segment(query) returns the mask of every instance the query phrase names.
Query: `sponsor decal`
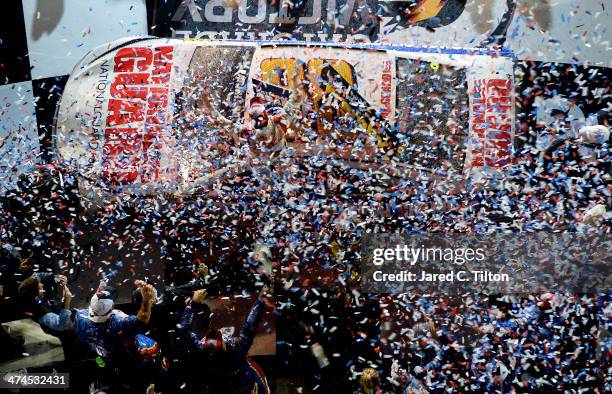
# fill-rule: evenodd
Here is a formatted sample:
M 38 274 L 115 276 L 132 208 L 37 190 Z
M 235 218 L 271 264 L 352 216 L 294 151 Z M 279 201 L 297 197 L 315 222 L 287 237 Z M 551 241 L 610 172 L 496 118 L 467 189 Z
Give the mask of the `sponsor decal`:
M 151 47 L 126 47 L 119 50 L 114 57 L 113 77 L 110 81 L 107 115 L 104 125 L 104 141 L 102 165 L 104 177 L 109 181 L 121 184 L 128 184 L 137 181 L 146 182 L 156 179 L 159 173 L 159 142 L 163 135 L 163 129 L 168 123 L 168 89 L 173 61 L 173 46 Z M 104 80 L 100 80 L 96 88 L 98 90 L 109 83 L 106 71 Z M 99 117 L 94 119 L 94 127 L 101 127 Z M 103 94 L 99 91 L 100 101 Z
M 390 59 L 382 62 L 382 68 L 383 72 L 381 81 L 380 92 L 380 102 L 382 103 L 383 107 L 381 114 L 384 118 L 388 117 L 391 111 L 391 101 L 392 79 L 392 67 L 393 63 Z
M 386 56 L 370 54 L 367 59 L 358 58 L 356 53 L 346 54 L 344 60 L 328 56 L 322 57 L 315 51 L 305 51 L 300 58 L 288 57 L 278 57 L 262 58 L 257 67 L 256 77 L 253 81 L 254 93 L 263 94 L 270 102 L 287 99 L 292 88 L 295 72 L 298 78 L 308 89 L 308 101 L 312 103 L 312 110 L 317 112 L 313 124 L 298 126 L 299 141 L 304 138 L 304 130 L 312 128 L 320 138 L 333 139 L 347 143 L 357 136 L 354 125 L 359 125 L 364 131 L 378 139 L 380 148 L 389 145 L 389 130 L 385 129 L 386 121 L 393 110 L 392 95 L 392 73 L 393 61 Z M 333 132 L 329 125 L 340 119 L 353 122 L 353 126 L 346 126 L 341 133 Z M 369 73 L 363 73 L 367 63 L 369 68 Z M 310 115 L 305 115 L 302 119 L 309 119 Z
M 507 79 L 480 79 L 474 81 L 471 97 L 471 137 L 472 141 L 471 150 L 471 167 L 479 167 L 502 168 L 510 163 L 512 148 L 513 98 L 512 89 L 512 81 Z

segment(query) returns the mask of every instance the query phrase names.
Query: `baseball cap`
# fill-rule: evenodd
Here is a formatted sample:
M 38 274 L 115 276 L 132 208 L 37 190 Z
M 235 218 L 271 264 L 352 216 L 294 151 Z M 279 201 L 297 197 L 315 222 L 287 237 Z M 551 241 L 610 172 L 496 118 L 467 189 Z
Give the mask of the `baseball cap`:
M 108 286 L 104 290 L 97 291 L 92 297 L 90 301 L 89 312 L 88 319 L 95 323 L 103 323 L 107 321 L 110 317 L 112 313 L 114 304 L 113 297 L 113 291 Z

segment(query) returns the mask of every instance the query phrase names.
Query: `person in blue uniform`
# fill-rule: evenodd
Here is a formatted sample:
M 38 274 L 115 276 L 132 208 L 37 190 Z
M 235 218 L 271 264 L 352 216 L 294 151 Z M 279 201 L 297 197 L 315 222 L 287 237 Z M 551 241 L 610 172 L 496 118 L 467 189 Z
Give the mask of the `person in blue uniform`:
M 128 315 L 121 311 L 114 309 L 113 290 L 104 284 L 101 285 L 92 297 L 88 308 L 77 311 L 75 319 L 75 333 L 78 341 L 84 348 L 93 352 L 105 362 L 113 361 L 113 353 L 123 348 L 124 339 L 133 337 L 145 328 L 151 317 L 151 310 L 154 299 L 153 286 L 145 284 L 140 287 L 142 298 L 141 306 L 136 316 Z

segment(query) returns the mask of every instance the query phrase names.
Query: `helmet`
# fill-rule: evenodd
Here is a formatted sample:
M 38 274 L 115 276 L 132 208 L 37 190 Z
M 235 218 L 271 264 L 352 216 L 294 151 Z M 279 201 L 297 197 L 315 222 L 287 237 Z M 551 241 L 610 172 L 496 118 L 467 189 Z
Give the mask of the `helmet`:
M 259 97 L 255 97 L 250 100 L 249 111 L 249 116 L 251 120 L 251 124 L 253 128 L 258 129 L 262 129 L 268 125 L 268 115 L 263 98 Z
M 137 362 L 137 366 L 143 368 L 148 368 L 159 369 L 162 373 L 168 370 L 168 362 L 166 358 L 162 356 L 161 350 L 159 344 L 154 339 L 138 333 L 134 338 L 134 346 L 135 358 Z

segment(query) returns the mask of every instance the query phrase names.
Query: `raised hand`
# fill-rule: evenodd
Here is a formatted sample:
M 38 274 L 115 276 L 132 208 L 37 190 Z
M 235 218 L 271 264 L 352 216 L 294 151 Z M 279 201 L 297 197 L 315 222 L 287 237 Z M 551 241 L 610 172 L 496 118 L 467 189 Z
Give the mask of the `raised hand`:
M 147 284 L 143 284 L 140 288 L 143 300 L 142 302 L 144 303 L 148 303 L 149 304 L 153 302 L 154 296 L 154 291 L 152 286 Z
M 192 301 L 199 304 L 203 304 L 205 301 L 207 294 L 207 293 L 206 289 L 195 290 L 192 296 Z

